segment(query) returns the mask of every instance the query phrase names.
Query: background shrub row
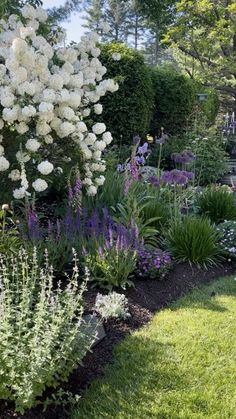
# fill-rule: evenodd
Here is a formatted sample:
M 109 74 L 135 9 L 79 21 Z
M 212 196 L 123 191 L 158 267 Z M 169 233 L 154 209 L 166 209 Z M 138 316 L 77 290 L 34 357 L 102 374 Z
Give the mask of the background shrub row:
M 101 45 L 101 60 L 108 70 L 107 77 L 114 78 L 119 82 L 120 89 L 115 95 L 109 94 L 101 100 L 104 106 L 102 118 L 112 133 L 117 144 L 130 144 L 133 135 L 136 133 L 143 135 L 150 132 L 154 135 L 158 135 L 162 126 L 168 134 L 177 135 L 183 133 L 192 122 L 195 117 L 196 110 L 204 115 L 206 125 L 211 125 L 214 121 L 216 117 L 218 109 L 218 100 L 216 92 L 209 89 L 205 90 L 194 81 L 180 73 L 171 65 L 167 65 L 154 68 L 146 65 L 142 55 L 137 51 L 127 47 L 123 44 L 114 42 Z M 203 102 L 198 102 L 197 95 L 199 93 L 207 93 L 207 100 Z M 112 54 L 119 52 L 122 57 L 120 61 L 114 61 Z

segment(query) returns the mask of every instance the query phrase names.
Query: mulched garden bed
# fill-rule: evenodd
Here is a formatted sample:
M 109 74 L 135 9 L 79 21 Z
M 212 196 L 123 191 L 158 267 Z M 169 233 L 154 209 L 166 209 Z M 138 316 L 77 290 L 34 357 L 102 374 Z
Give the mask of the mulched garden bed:
M 129 310 L 132 316 L 125 321 L 110 321 L 105 324 L 106 336 L 85 358 L 83 367 L 80 367 L 72 373 L 68 382 L 63 385 L 63 390 L 68 391 L 74 394 L 81 394 L 95 378 L 102 375 L 105 367 L 108 363 L 112 361 L 113 347 L 128 334 L 144 325 L 150 321 L 154 313 L 162 308 L 167 306 L 199 285 L 229 274 L 236 272 L 236 264 L 225 263 L 224 265 L 212 268 L 204 269 L 190 266 L 186 264 L 177 264 L 174 268 L 163 281 L 153 280 L 134 280 L 134 287 L 127 290 L 126 295 L 129 300 Z M 23 415 L 16 414 L 10 405 L 3 402 L 0 406 L 0 419 L 8 419 L 12 418 L 21 419 L 69 419 L 70 415 L 67 409 L 62 406 L 55 407 L 51 406 L 44 412 L 40 406 L 27 412 Z M 89 290 L 86 295 L 86 312 L 92 311 L 97 290 Z

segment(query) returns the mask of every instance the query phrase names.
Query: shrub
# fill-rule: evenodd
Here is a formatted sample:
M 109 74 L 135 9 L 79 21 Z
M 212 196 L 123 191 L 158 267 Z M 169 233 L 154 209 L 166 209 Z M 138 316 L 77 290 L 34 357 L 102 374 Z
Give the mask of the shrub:
M 104 111 L 102 117 L 108 128 L 113 133 L 114 141 L 118 144 L 125 143 L 130 144 L 134 133 L 138 133 L 142 135 L 148 132 L 152 115 L 154 94 L 150 72 L 144 61 L 143 57 L 139 52 L 120 43 L 112 42 L 100 46 L 102 51 L 100 58 L 102 62 L 107 68 L 107 77 L 116 78 L 119 84 L 119 91 L 114 95 L 109 94 L 105 97 L 101 101 L 104 106 Z M 111 57 L 115 53 L 121 53 L 121 60 L 117 62 Z
M 220 256 L 220 250 L 218 244 L 218 235 L 216 230 L 208 218 L 201 218 L 186 216 L 180 221 L 174 222 L 166 234 L 166 241 L 167 247 L 171 252 L 177 261 L 190 262 L 201 264 L 215 263 Z
M 171 266 L 171 259 L 170 255 L 166 253 L 159 249 L 145 246 L 141 248 L 138 252 L 138 258 L 137 269 L 136 271 L 138 276 L 142 278 L 153 279 L 163 279 L 169 270 Z
M 217 230 L 219 234 L 219 242 L 221 247 L 223 251 L 226 256 L 235 258 L 236 256 L 236 221 L 225 221 L 225 222 L 218 225 Z
M 204 215 L 210 218 L 212 222 L 219 223 L 225 220 L 232 220 L 236 219 L 236 206 L 234 193 L 223 188 L 218 187 L 211 187 L 205 189 L 203 193 L 198 195 L 197 201 L 196 203 L 199 209 L 199 213 Z
M 18 251 L 22 243 L 13 215 L 13 214 L 9 207 L 5 204 L 6 205 L 2 205 L 2 209 L 0 211 L 0 254 L 5 254 L 14 253 Z
M 104 123 L 97 123 L 97 115 L 103 111 L 98 101 L 109 91 L 110 95 L 118 90 L 118 84 L 111 79 L 103 79 L 106 70 L 97 57 L 100 52 L 97 44 L 99 37 L 94 32 L 83 37 L 78 48 L 74 45 L 59 47 L 62 41 L 61 32 L 55 23 L 42 8 L 35 8 L 19 0 L 18 4 L 22 6 L 16 19 L 19 25 L 12 24 L 12 16 L 1 20 L 1 46 L 4 50 L 4 58 L 2 58 L 0 101 L 0 129 L 1 141 L 0 170 L 4 180 L 11 179 L 14 186 L 13 195 L 15 199 L 22 199 L 34 193 L 43 193 L 58 178 L 53 176 L 62 172 L 65 165 L 69 170 L 74 166 L 79 166 L 85 187 L 89 195 L 95 195 L 99 185 L 103 185 L 104 177 L 100 174 L 106 169 L 101 159 L 101 153 L 111 142 L 112 138 Z M 24 26 L 25 33 L 20 35 L 19 24 Z M 59 73 L 55 75 L 55 64 Z M 33 39 L 38 35 L 38 43 Z M 86 60 L 82 57 L 86 53 Z M 67 168 L 64 176 L 69 172 Z
M 124 294 L 120 294 L 115 292 L 112 292 L 107 295 L 97 294 L 94 310 L 101 316 L 101 318 L 106 320 L 110 318 L 120 319 L 125 319 L 130 316 L 129 312 L 128 311 L 128 300 L 125 296 Z
M 160 132 L 161 127 L 164 127 L 167 133 L 175 135 L 184 131 L 187 125 L 188 119 L 196 102 L 196 95 L 194 82 L 182 74 L 177 71 L 171 66 L 162 66 L 152 71 L 153 89 L 155 93 L 155 101 L 153 118 L 151 124 L 151 131 L 156 134 L 156 133 Z
M 196 156 L 196 160 L 194 165 L 196 180 L 200 185 L 205 185 L 211 183 L 215 183 L 220 180 L 222 176 L 226 173 L 228 169 L 227 163 L 227 155 L 224 149 L 222 138 L 218 136 L 213 133 L 203 138 L 204 137 L 195 138 L 191 143 L 191 149 Z
M 94 340 L 94 336 L 88 335 L 88 330 L 82 319 L 83 310 L 82 305 L 82 295 L 85 289 L 85 282 L 79 290 L 78 281 L 78 275 L 75 256 L 75 267 L 72 277 L 62 291 L 59 284 L 54 291 L 53 286 L 53 269 L 49 265 L 46 257 L 44 269 L 38 266 L 36 251 L 31 260 L 22 249 L 16 257 L 1 257 L 0 264 L 1 288 L 0 310 L 1 314 L 0 337 L 0 354 L 1 370 L 0 399 L 13 400 L 16 406 L 16 410 L 22 412 L 27 408 L 33 407 L 47 386 L 55 386 L 61 381 L 67 379 L 71 371 L 79 364 Z

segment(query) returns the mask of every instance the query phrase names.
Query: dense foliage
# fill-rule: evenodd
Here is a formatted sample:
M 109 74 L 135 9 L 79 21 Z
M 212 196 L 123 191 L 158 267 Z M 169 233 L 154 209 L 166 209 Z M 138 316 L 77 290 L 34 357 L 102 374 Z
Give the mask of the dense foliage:
M 102 103 L 104 106 L 103 119 L 112 133 L 114 140 L 118 145 L 121 141 L 129 145 L 135 132 L 143 135 L 148 132 L 152 116 L 153 102 L 153 87 L 150 73 L 144 62 L 142 55 L 136 51 L 127 47 L 123 44 L 117 43 L 108 43 L 101 46 L 102 53 L 101 60 L 103 64 L 108 70 L 107 77 L 115 77 L 119 84 L 119 91 L 114 95 L 107 94 L 107 97 L 102 99 Z M 112 58 L 113 54 L 121 54 L 121 61 L 116 61 Z
M 188 78 L 177 71 L 172 67 L 164 66 L 155 69 L 152 74 L 153 82 L 153 88 L 155 95 L 154 115 L 153 116 L 151 126 L 151 130 L 156 134 L 160 132 L 160 128 L 164 127 L 169 134 L 176 134 L 183 131 L 187 125 L 195 104 L 196 102 L 196 92 L 194 83 Z
M 166 234 L 167 242 L 167 246 L 178 261 L 187 261 L 198 264 L 212 264 L 219 260 L 220 251 L 217 240 L 218 240 L 218 236 L 214 226 L 210 222 L 207 218 L 200 218 L 189 216 L 185 216 L 182 221 L 174 222 Z
M 236 5 L 234 0 L 216 0 L 218 1 L 204 0 L 199 1 L 191 0 L 180 0 L 176 2 L 176 18 L 174 24 L 170 27 L 167 39 L 172 42 L 172 46 L 177 47 L 179 52 L 178 59 L 182 64 L 183 68 L 193 77 L 207 84 L 219 89 L 223 93 L 231 96 L 235 100 L 236 91 L 235 84 L 235 63 L 233 58 L 236 52 L 235 33 L 235 25 Z
M 206 216 L 210 218 L 212 222 L 219 223 L 225 220 L 236 220 L 236 205 L 234 193 L 230 189 L 228 190 L 223 187 L 217 187 L 211 186 L 213 187 L 206 188 L 202 193 L 198 195 L 197 201 L 197 205 L 199 209 L 199 213 Z

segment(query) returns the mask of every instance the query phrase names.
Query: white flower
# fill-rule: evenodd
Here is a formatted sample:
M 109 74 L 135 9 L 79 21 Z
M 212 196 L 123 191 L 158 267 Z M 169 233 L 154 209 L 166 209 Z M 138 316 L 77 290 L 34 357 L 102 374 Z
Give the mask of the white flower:
M 37 152 L 41 145 L 36 139 L 29 139 L 28 141 L 27 139 L 26 146 L 27 150 L 34 152 Z
M 4 122 L 1 118 L 0 120 L 0 130 L 2 130 L 4 126 Z
M 97 141 L 94 145 L 94 149 L 102 151 L 106 148 L 106 144 L 105 141 L 101 140 L 102 141 Z
M 90 196 L 95 196 L 97 193 L 97 187 L 94 186 L 94 185 L 90 185 L 92 186 L 89 186 L 87 190 L 87 194 Z
M 44 138 L 44 142 L 47 144 L 52 144 L 53 142 L 53 137 L 49 135 L 46 135 Z
M 103 106 L 101 104 L 97 104 L 95 105 L 94 106 L 94 110 L 95 114 L 99 115 L 102 114 L 103 110 Z
M 106 125 L 103 123 L 95 123 L 97 124 L 93 125 L 92 129 L 94 133 L 94 134 L 98 135 L 101 134 L 106 131 Z
M 55 74 L 50 77 L 49 84 L 50 88 L 57 90 L 61 90 L 63 86 L 63 78 L 59 75 Z
M 45 113 L 52 112 L 54 108 L 53 105 L 53 104 L 46 102 L 41 102 L 39 106 L 39 112 Z
M 93 154 L 94 159 L 99 160 L 101 158 L 102 152 L 100 150 L 96 150 Z
M 51 164 L 48 160 L 44 160 L 46 161 L 41 162 L 37 167 L 38 170 L 41 174 L 46 175 L 50 174 L 53 170 L 54 167 L 52 163 Z
M 95 143 L 96 139 L 97 138 L 95 134 L 91 133 L 89 133 L 85 139 L 84 141 L 86 145 L 93 145 Z
M 34 106 L 30 105 L 28 106 L 24 106 L 26 107 L 22 108 L 22 114 L 26 116 L 27 117 L 31 117 L 35 115 L 36 115 L 36 110 Z
M 116 61 L 120 61 L 121 59 L 121 54 L 119 53 L 113 53 L 112 56 L 113 60 Z
M 12 170 L 7 177 L 13 181 L 17 181 L 20 180 L 21 176 L 20 171 L 17 169 Z
M 95 178 L 95 183 L 99 186 L 103 185 L 105 181 L 105 177 L 101 175 L 102 176 L 100 176 L 97 178 Z
M 16 154 L 16 158 L 18 162 L 23 163 L 25 163 L 29 161 L 30 160 L 30 156 L 26 153 L 21 151 L 18 151 Z
M 103 141 L 107 144 L 105 145 L 109 145 L 112 141 L 113 140 L 112 135 L 109 131 L 108 131 L 104 133 L 102 139 L 103 137 Z
M 26 133 L 29 129 L 29 127 L 26 123 L 22 122 L 19 122 L 21 123 L 17 125 L 16 128 L 17 132 L 22 135 Z
M 76 125 L 77 131 L 82 133 L 87 131 L 87 127 L 86 124 L 82 121 L 78 122 Z
M 89 108 L 87 108 L 83 110 L 83 115 L 84 117 L 88 117 L 90 115 L 91 111 Z
M 44 180 L 39 178 L 35 180 L 32 184 L 33 187 L 36 192 L 42 192 L 46 190 L 48 186 L 47 182 Z
M 8 169 L 10 165 L 9 161 L 3 156 L 0 156 L 0 171 L 4 171 L 8 170 Z
M 15 189 L 13 192 L 13 197 L 16 199 L 22 199 L 27 195 L 29 194 L 26 193 L 26 189 L 23 187 L 22 187 Z

